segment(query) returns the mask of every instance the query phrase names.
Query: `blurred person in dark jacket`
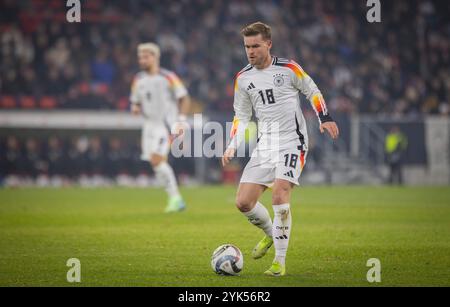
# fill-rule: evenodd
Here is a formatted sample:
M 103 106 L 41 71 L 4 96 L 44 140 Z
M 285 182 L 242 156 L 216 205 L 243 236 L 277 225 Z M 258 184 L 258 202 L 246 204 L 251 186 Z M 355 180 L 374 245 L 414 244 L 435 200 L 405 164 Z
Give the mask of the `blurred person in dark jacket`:
M 89 145 L 88 139 L 85 136 L 73 137 L 69 146 L 67 163 L 66 168 L 67 173 L 71 179 L 76 179 L 82 175 L 86 175 L 87 167 L 87 162 L 86 153 L 88 149 Z
M 19 140 L 13 136 L 9 136 L 6 141 L 5 158 L 6 171 L 6 175 L 21 175 L 23 172 L 23 167 L 24 157 L 20 147 Z
M 122 146 L 121 141 L 119 138 L 114 137 L 108 140 L 108 149 L 106 153 L 105 170 L 105 174 L 111 178 L 115 178 L 121 170 L 121 166 L 123 158 Z
M 46 157 L 48 165 L 48 172 L 51 177 L 56 176 L 63 176 L 66 172 L 64 165 L 65 158 L 64 149 L 61 140 L 57 137 L 53 136 L 48 139 L 47 146 L 47 152 Z
M 102 147 L 102 140 L 98 137 L 92 137 L 89 142 L 89 148 L 86 155 L 87 161 L 87 166 L 88 174 L 92 176 L 98 176 L 103 174 L 104 172 L 105 157 L 103 148 Z
M 44 171 L 43 162 L 40 149 L 39 144 L 37 139 L 33 137 L 28 137 L 25 142 L 25 149 L 23 167 L 25 175 L 30 176 L 34 179 L 40 174 Z

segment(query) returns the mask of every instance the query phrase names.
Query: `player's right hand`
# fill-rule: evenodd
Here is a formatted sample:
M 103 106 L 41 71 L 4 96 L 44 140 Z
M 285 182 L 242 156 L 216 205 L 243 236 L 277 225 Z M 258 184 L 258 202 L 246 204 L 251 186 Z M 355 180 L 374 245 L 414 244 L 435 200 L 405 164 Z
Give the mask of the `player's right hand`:
M 140 105 L 136 104 L 132 104 L 131 107 L 131 111 L 133 115 L 140 115 L 141 113 L 141 109 Z
M 231 160 L 234 156 L 236 151 L 234 148 L 228 148 L 224 153 L 222 159 L 222 164 L 224 168 Z

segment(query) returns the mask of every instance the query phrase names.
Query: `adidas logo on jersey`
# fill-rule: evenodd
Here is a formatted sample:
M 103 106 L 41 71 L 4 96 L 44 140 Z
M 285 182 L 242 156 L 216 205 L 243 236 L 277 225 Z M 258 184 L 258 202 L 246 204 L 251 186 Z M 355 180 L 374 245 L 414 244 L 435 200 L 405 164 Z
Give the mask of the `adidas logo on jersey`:
M 288 172 L 283 175 L 289 177 L 293 178 L 294 176 L 292 170 Z
M 251 82 L 249 86 L 247 88 L 248 91 L 255 88 L 255 85 Z

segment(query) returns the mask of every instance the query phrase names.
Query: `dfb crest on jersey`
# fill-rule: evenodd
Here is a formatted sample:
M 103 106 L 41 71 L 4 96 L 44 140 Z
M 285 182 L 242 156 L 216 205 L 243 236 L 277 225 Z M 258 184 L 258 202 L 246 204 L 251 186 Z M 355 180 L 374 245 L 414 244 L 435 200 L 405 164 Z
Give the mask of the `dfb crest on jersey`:
M 282 74 L 278 74 L 274 75 L 274 80 L 273 82 L 276 87 L 279 87 L 283 85 L 284 83 L 284 79 Z

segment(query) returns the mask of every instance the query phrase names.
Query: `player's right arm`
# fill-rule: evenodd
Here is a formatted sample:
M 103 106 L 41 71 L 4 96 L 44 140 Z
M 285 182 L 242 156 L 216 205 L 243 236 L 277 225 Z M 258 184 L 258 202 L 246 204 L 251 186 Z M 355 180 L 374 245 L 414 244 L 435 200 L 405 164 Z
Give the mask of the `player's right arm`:
M 237 149 L 242 142 L 245 138 L 245 131 L 251 118 L 252 114 L 252 105 L 248 93 L 242 88 L 240 83 L 239 74 L 238 74 L 235 81 L 234 103 L 233 105 L 235 114 L 232 127 L 230 134 L 231 141 L 225 152 L 223 156 L 222 161 L 223 166 L 227 165 L 234 156 Z
M 131 107 L 131 111 L 133 115 L 137 115 L 141 114 L 141 102 L 142 100 L 139 93 L 138 88 L 138 78 L 136 75 L 132 83 L 131 87 L 130 96 Z

